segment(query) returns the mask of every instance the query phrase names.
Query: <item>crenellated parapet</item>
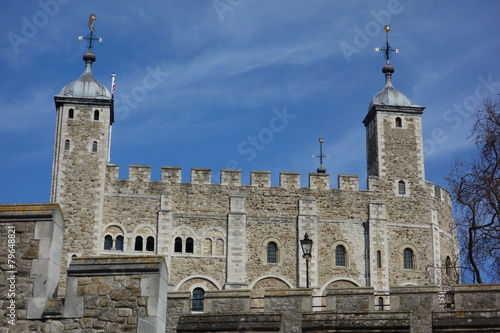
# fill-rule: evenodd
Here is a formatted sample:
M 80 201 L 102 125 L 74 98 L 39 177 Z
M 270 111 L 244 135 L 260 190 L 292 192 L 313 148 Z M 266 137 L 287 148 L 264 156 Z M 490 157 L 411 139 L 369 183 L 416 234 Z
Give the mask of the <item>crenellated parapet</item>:
M 223 186 L 231 186 L 235 187 L 248 186 L 263 188 L 273 188 L 271 180 L 272 175 L 270 171 L 266 171 L 254 170 L 250 171 L 250 184 L 246 185 L 242 183 L 242 170 L 224 169 L 220 170 L 220 183 L 212 183 L 212 170 L 208 168 L 192 168 L 190 171 L 190 183 L 196 185 L 211 185 L 215 184 Z M 141 183 L 156 182 L 171 184 L 182 184 L 182 170 L 180 167 L 164 166 L 161 167 L 160 181 L 153 181 L 151 178 L 151 166 L 145 165 L 130 165 L 128 171 L 128 178 L 119 178 L 119 165 L 115 164 L 108 164 L 106 174 L 108 182 L 119 181 L 124 181 Z M 298 172 L 281 171 L 279 175 L 279 187 L 286 189 L 301 189 L 301 174 Z M 308 177 L 308 188 L 316 190 L 331 190 L 330 175 L 322 173 L 310 173 Z M 356 175 L 338 175 L 338 187 L 340 190 L 353 191 L 359 191 L 359 177 Z

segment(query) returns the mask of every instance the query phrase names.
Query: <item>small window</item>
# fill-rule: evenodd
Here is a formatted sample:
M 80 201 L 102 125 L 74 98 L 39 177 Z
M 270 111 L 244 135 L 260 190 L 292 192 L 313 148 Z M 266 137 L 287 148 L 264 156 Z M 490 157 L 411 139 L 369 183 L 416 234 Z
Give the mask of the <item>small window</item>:
M 339 245 L 336 247 L 335 254 L 335 262 L 336 266 L 346 266 L 346 250 L 344 246 L 343 245 Z
M 406 186 L 404 181 L 402 180 L 401 179 L 398 183 L 398 192 L 401 196 L 402 195 L 406 194 Z
M 104 239 L 104 250 L 112 250 L 113 240 L 111 235 L 106 235 Z
M 68 111 L 68 117 L 69 119 L 73 119 L 74 117 L 74 109 L 70 108 Z
M 141 236 L 137 236 L 135 240 L 135 245 L 134 250 L 137 251 L 143 251 L 143 237 Z
M 115 249 L 118 251 L 123 251 L 123 248 L 124 240 L 123 236 L 120 235 L 116 237 L 115 245 Z
M 96 110 L 94 112 L 94 120 L 97 120 L 95 121 L 99 120 L 99 112 L 100 111 Z
M 381 258 L 381 251 L 377 251 L 376 254 L 376 258 L 377 268 L 381 268 L 382 267 Z
M 395 120 L 395 127 L 400 128 L 402 127 L 402 119 L 399 117 L 398 116 Z
M 414 269 L 414 257 L 413 250 L 409 248 L 406 248 L 403 253 L 404 269 Z
M 384 311 L 384 302 L 383 297 L 379 297 L 378 300 L 378 310 L 382 311 L 383 309 Z
M 148 238 L 147 236 L 146 245 L 146 251 L 154 251 L 155 246 L 154 237 L 150 236 Z
M 96 153 L 98 148 L 98 144 L 97 141 L 94 141 L 92 145 L 92 152 L 95 153 Z
M 278 248 L 276 243 L 274 242 L 269 242 L 267 245 L 267 263 L 277 263 L 277 254 Z
M 194 253 L 194 243 L 193 238 L 190 237 L 186 239 L 186 253 Z
M 205 291 L 201 288 L 196 288 L 193 290 L 192 297 L 192 311 L 202 312 L 204 309 L 204 297 Z
M 65 142 L 64 149 L 65 151 L 69 151 L 70 147 L 70 140 L 66 139 Z
M 447 255 L 445 265 L 446 275 L 448 275 L 448 277 L 451 273 L 451 258 L 448 256 Z
M 175 238 L 174 247 L 174 252 L 181 253 L 182 253 L 182 239 L 180 237 L 176 237 L 178 238 Z

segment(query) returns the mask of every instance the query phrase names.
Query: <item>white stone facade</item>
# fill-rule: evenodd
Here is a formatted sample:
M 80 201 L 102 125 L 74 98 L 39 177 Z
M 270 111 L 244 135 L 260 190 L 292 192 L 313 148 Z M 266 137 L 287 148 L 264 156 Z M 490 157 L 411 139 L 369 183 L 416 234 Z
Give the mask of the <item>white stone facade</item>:
M 329 287 L 373 287 L 376 293 L 388 297 L 389 287 L 413 285 L 440 285 L 445 281 L 458 281 L 443 266 L 445 262 L 456 262 L 458 246 L 451 211 L 451 201 L 448 192 L 425 181 L 422 140 L 421 106 L 373 105 L 364 121 L 367 131 L 368 190 L 361 190 L 357 175 L 338 175 L 338 188 L 331 188 L 329 174 L 309 173 L 309 187 L 300 188 L 300 174 L 292 172 L 280 173 L 280 186 L 271 186 L 271 173 L 266 171 L 252 171 L 249 185 L 241 185 L 242 174 L 240 170 L 222 170 L 220 183 L 212 184 L 211 169 L 192 168 L 190 183 L 181 183 L 181 169 L 176 167 L 162 167 L 160 181 L 152 181 L 150 166 L 130 165 L 128 179 L 118 179 L 118 166 L 107 162 L 113 113 L 113 99 L 62 98 L 56 96 L 57 118 L 52 190 L 52 202 L 60 202 L 66 222 L 63 267 L 73 255 L 136 255 L 153 254 L 165 256 L 169 271 L 169 288 L 173 291 L 190 291 L 198 286 L 209 292 L 224 289 L 251 289 L 252 296 L 259 297 L 268 288 L 297 288 L 306 286 L 306 262 L 302 255 L 300 243 L 306 232 L 313 241 L 312 255 L 309 265 L 309 282 L 317 296 L 324 296 Z M 273 257 L 269 260 L 267 250 L 271 243 L 275 245 Z

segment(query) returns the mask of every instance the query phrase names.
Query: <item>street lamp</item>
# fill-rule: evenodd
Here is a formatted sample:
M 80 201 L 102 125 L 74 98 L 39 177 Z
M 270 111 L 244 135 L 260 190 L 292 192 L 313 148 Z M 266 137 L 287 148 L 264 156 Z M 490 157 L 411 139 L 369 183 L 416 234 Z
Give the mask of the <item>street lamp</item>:
M 306 233 L 304 237 L 304 239 L 300 240 L 300 242 L 302 249 L 303 253 L 303 257 L 306 258 L 306 287 L 309 288 L 309 260 L 311 257 L 311 253 L 313 241 L 309 238 L 308 234 Z

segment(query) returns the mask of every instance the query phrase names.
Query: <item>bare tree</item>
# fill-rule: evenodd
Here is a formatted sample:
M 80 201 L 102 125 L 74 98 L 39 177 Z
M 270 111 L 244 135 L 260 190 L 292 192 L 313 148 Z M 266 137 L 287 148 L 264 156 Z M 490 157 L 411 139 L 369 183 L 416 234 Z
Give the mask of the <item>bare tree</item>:
M 474 116 L 475 121 L 469 138 L 475 142 L 476 149 L 471 159 L 464 161 L 457 161 L 452 171 L 447 179 L 455 202 L 455 213 L 462 249 L 463 271 L 464 279 L 474 283 L 493 282 L 500 282 L 500 143 L 500 102 L 486 99 L 482 108 L 475 111 Z

